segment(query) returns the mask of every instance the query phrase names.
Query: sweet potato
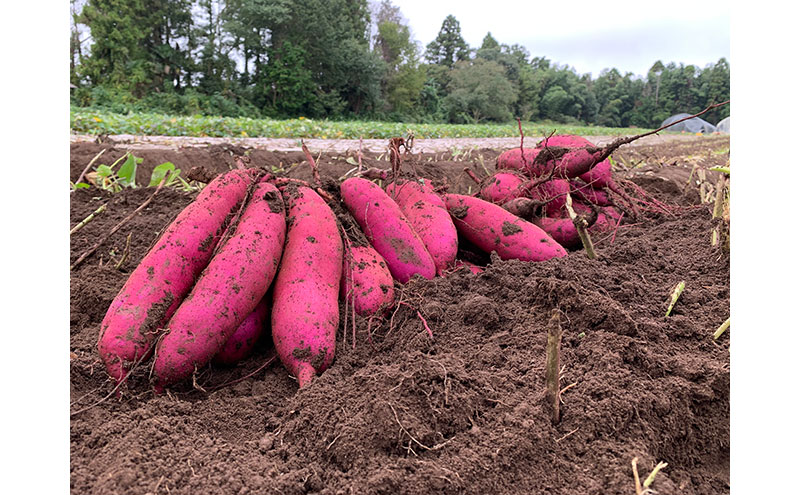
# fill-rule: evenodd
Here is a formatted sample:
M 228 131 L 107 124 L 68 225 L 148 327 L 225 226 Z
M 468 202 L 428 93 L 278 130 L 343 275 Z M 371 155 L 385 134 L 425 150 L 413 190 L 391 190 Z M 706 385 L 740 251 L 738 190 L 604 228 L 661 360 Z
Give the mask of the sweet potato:
M 169 321 L 164 337 L 157 344 L 153 370 L 156 391 L 190 377 L 195 370 L 206 365 L 223 347 L 226 342 L 263 298 L 272 282 L 279 264 L 286 234 L 286 219 L 282 199 L 276 187 L 269 182 L 260 182 L 254 189 L 231 235 L 225 240 L 200 276 L 189 294 Z
M 232 170 L 213 179 L 167 228 L 133 272 L 110 306 L 101 324 L 98 345 L 99 354 L 110 376 L 121 382 L 134 363 L 148 357 L 159 328 L 169 320 L 211 258 L 213 252 L 226 226 L 226 219 L 236 212 L 254 178 L 254 171 Z
M 613 182 L 611 175 L 611 163 L 609 159 L 605 159 L 595 165 L 587 172 L 579 176 L 581 179 L 592 187 L 598 189 L 609 187 Z M 554 135 L 538 143 L 536 148 L 542 148 L 546 146 L 575 148 L 588 147 L 593 146 L 593 143 L 583 137 L 575 135 Z
M 346 251 L 344 258 L 341 288 L 341 296 L 354 305 L 355 312 L 362 316 L 371 316 L 391 307 L 394 301 L 394 281 L 384 260 L 376 250 L 368 245 L 363 246 L 354 246 Z
M 562 216 L 566 202 L 566 195 L 570 190 L 570 186 L 567 180 L 554 178 L 527 191 L 528 197 L 539 203 L 544 203 L 544 211 L 546 216 L 555 217 Z
M 613 191 L 618 190 L 612 175 L 612 168 L 610 160 L 607 159 L 600 162 L 589 170 L 588 172 L 579 176 L 581 180 L 589 184 L 592 188 L 599 189 L 607 188 Z
M 564 178 L 575 178 L 590 171 L 594 166 L 602 160 L 605 152 L 604 148 L 589 147 L 579 148 L 550 147 L 542 148 L 533 161 L 529 163 L 527 170 L 532 177 L 545 176 L 552 173 L 555 177 Z
M 269 313 L 269 299 L 265 296 L 252 312 L 245 319 L 226 342 L 222 349 L 214 356 L 213 362 L 221 364 L 234 364 L 246 358 L 252 351 L 263 332 L 268 321 Z
M 613 203 L 607 192 L 606 192 L 601 189 L 596 189 L 581 181 L 573 180 L 570 183 L 570 190 L 573 195 L 574 196 L 586 202 L 599 206 L 611 206 Z
M 434 190 L 429 182 L 422 179 L 418 181 L 399 181 L 391 183 L 386 186 L 386 192 L 400 207 L 407 220 L 423 242 L 434 263 L 437 273 L 440 274 L 454 262 L 458 248 L 458 238 L 456 229 L 442 199 Z
M 527 165 L 531 164 L 539 153 L 540 149 L 525 148 L 524 153 L 518 148 L 514 148 L 503 152 L 499 155 L 496 161 L 496 170 L 514 170 L 524 172 L 527 170 Z
M 502 204 L 519 197 L 523 196 L 525 180 L 518 175 L 513 173 L 504 173 L 500 172 L 493 175 L 484 181 L 480 190 L 479 195 L 484 200 L 497 204 Z
M 593 146 L 592 142 L 581 136 L 565 134 L 563 135 L 553 135 L 541 140 L 536 146 L 536 148 L 553 147 L 560 147 L 577 148 L 589 146 Z
M 569 218 L 556 218 L 542 217 L 534 220 L 534 223 L 538 226 L 562 246 L 567 249 L 574 249 L 581 246 L 581 241 L 577 230 L 574 225 L 573 221 Z
M 519 197 L 511 200 L 503 204 L 502 207 L 506 210 L 523 219 L 530 220 L 535 214 L 539 205 L 538 202 L 530 198 Z
M 589 228 L 590 234 L 596 233 L 609 232 L 617 228 L 617 226 L 622 216 L 614 207 L 608 206 L 599 209 L 596 222 Z
M 611 175 L 611 163 L 609 159 L 605 159 L 594 166 L 587 172 L 579 176 L 581 179 L 592 187 L 598 189 L 609 187 L 613 182 Z M 580 136 L 572 135 L 554 135 L 538 143 L 536 148 L 542 148 L 546 145 L 548 146 L 578 148 L 582 147 L 593 146 L 590 141 Z
M 273 342 L 279 357 L 285 368 L 297 378 L 300 387 L 307 385 L 317 373 L 323 373 L 335 357 L 336 332 L 339 322 L 338 298 L 343 264 L 343 246 L 335 216 L 331 209 L 319 195 L 310 188 L 289 186 L 283 189 L 283 195 L 288 208 L 288 232 L 281 265 L 274 284 L 271 322 Z
M 424 243 L 408 221 L 398 205 L 385 191 L 375 184 L 365 179 L 355 177 L 344 180 L 340 186 L 342 200 L 347 208 L 361 228 L 370 243 L 385 260 L 393 277 L 402 283 L 406 283 L 413 275 L 418 274 L 425 278 L 432 279 L 436 272 L 436 265 Z
M 445 194 L 444 200 L 459 232 L 481 249 L 488 253 L 496 251 L 501 259 L 517 259 L 525 261 L 542 261 L 556 257 L 566 256 L 566 251 L 539 227 L 518 217 L 499 206 L 474 197 L 455 194 Z

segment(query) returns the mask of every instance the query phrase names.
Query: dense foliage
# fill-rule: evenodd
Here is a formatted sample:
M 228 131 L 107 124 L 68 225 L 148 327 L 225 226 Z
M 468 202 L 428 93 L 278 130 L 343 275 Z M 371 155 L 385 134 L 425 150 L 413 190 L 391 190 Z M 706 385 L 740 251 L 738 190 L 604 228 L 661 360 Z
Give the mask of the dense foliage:
M 613 127 L 657 127 L 665 118 L 680 112 L 695 113 L 730 96 L 730 67 L 724 58 L 705 67 L 656 61 L 645 77 L 607 68 L 594 79 L 540 56 L 532 56 L 523 46 L 501 44 L 488 32 L 480 47 L 470 48 L 461 35 L 460 22 L 452 15 L 445 17 L 439 34 L 422 51 L 398 8 L 388 0 L 372 4 L 364 0 L 71 0 L 73 23 L 70 43 L 72 106 L 119 113 L 144 112 L 178 115 L 211 115 L 223 117 L 361 119 L 439 123 L 510 122 L 517 116 L 526 121 L 543 121 Z M 714 124 L 730 113 L 727 104 L 704 116 Z

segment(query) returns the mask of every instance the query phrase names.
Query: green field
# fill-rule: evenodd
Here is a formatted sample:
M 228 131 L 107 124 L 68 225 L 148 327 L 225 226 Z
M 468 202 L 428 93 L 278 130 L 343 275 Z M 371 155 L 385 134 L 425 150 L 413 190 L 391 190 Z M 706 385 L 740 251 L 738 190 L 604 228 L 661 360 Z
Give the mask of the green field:
M 118 114 L 97 110 L 72 107 L 70 113 L 70 126 L 73 133 L 117 135 L 115 134 L 179 136 L 298 138 L 345 139 L 374 138 L 383 139 L 407 135 L 412 130 L 416 138 L 518 137 L 519 133 L 516 122 L 505 124 L 482 124 L 466 125 L 444 124 L 421 124 L 367 121 L 339 121 L 315 120 L 303 118 L 283 120 L 198 116 L 177 116 L 147 113 Z M 627 135 L 643 133 L 650 129 L 582 126 L 551 123 L 523 123 L 523 130 L 526 136 L 542 136 L 552 132 L 585 135 Z

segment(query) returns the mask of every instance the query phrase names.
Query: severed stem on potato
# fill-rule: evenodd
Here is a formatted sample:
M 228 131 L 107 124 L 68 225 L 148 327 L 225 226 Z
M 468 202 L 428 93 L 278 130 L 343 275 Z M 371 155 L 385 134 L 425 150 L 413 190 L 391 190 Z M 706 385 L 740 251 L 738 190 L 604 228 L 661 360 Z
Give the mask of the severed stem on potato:
M 668 464 L 662 461 L 657 464 L 653 470 L 644 481 L 643 487 L 646 491 L 649 487 L 654 481 L 656 476 L 660 470 L 668 466 Z

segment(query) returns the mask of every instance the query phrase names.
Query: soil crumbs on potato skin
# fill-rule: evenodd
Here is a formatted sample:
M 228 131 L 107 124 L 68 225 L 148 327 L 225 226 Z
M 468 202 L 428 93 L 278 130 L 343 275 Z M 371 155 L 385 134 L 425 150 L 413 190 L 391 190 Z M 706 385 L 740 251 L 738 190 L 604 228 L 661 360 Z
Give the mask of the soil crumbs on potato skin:
M 346 340 L 342 316 L 334 364 L 302 391 L 277 360 L 263 371 L 228 386 L 217 387 L 252 373 L 272 356 L 271 343 L 261 341 L 254 355 L 236 367 L 210 366 L 196 373 L 197 390 L 190 381 L 156 397 L 148 384 L 149 362 L 135 370 L 121 397 L 102 400 L 114 387 L 99 360 L 96 347 L 101 320 L 115 295 L 165 226 L 194 198 L 192 194 L 163 189 L 150 205 L 71 273 L 71 492 L 77 494 L 235 494 L 256 493 L 375 494 L 460 493 L 477 494 L 634 494 L 631 460 L 637 456 L 643 480 L 660 460 L 668 463 L 651 485 L 660 495 L 729 493 L 729 357 L 727 333 L 715 342 L 712 332 L 729 316 L 729 256 L 710 244 L 710 205 L 699 205 L 696 185 L 687 184 L 691 168 L 726 164 L 729 138 L 703 138 L 683 143 L 621 149 L 613 155 L 623 177 L 630 178 L 660 200 L 687 207 L 676 215 L 647 218 L 619 227 L 612 245 L 610 238 L 594 238 L 599 260 L 589 260 L 580 252 L 541 263 L 493 260 L 480 276 L 461 269 L 445 278 L 414 279 L 399 289 L 404 302 L 391 319 L 372 323 L 370 343 L 365 320 L 358 318 L 355 350 L 349 320 Z M 167 160 L 186 170 L 199 165 L 213 175 L 234 166 L 233 155 L 249 156 L 251 166 L 264 167 L 295 178 L 312 178 L 302 154 L 218 147 L 178 152 L 142 150 L 137 180 L 145 184 L 153 167 Z M 107 201 L 108 209 L 71 237 L 71 262 L 146 199 L 153 189 L 126 190 L 112 196 L 92 188 L 71 193 L 72 226 Z M 491 171 L 499 150 L 481 150 L 466 161 L 450 156 L 419 156 L 413 165 L 421 176 L 447 181 L 451 192 L 468 194 L 471 182 L 463 173 L 464 166 L 486 176 L 478 156 Z M 544 399 L 546 324 L 554 307 L 562 311 L 562 421 L 552 426 Z M 337 179 L 353 168 L 350 155 L 320 157 L 320 171 L 325 180 Z M 83 143 L 72 146 L 71 179 L 75 179 L 101 146 Z M 683 279 L 687 285 L 670 317 L 663 316 L 673 287 Z M 389 168 L 389 162 L 369 153 L 364 166 Z M 115 268 L 131 232 L 130 253 L 119 269 Z M 110 164 L 125 151 L 111 148 L 102 158 Z M 431 340 L 415 310 L 424 316 L 435 337 Z

